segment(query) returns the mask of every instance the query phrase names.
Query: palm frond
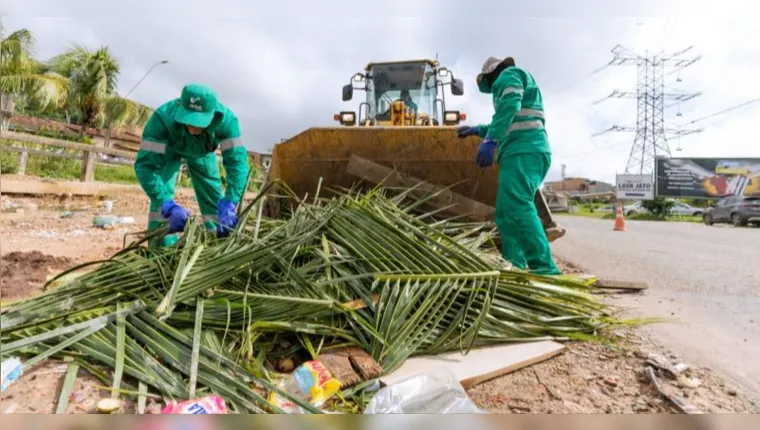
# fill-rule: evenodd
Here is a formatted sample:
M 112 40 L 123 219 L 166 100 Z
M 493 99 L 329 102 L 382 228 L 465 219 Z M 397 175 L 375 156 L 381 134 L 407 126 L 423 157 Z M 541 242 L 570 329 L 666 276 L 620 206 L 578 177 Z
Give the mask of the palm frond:
M 105 125 L 117 128 L 124 126 L 140 125 L 144 125 L 152 112 L 151 108 L 134 101 L 117 96 L 106 98 L 104 109 Z
M 319 348 L 350 344 L 367 350 L 388 372 L 398 367 L 410 356 L 460 350 L 463 354 L 477 346 L 548 339 L 600 339 L 603 328 L 620 324 L 591 293 L 588 285 L 563 277 L 548 277 L 502 270 L 486 245 L 494 231 L 492 225 L 435 219 L 430 213 L 417 213 L 401 196 L 390 197 L 379 187 L 365 194 L 350 190 L 338 196 L 301 203 L 282 220 L 261 217 L 261 195 L 241 211 L 241 220 L 232 236 L 220 240 L 203 228 L 202 219 L 192 218 L 177 246 L 161 250 L 134 244 L 88 272 L 54 289 L 0 311 L 0 340 L 15 353 L 40 354 L 53 348 L 53 354 L 74 356 L 84 367 L 84 356 L 113 369 L 120 378 L 104 375 L 105 382 L 136 393 L 129 377 L 167 397 L 181 397 L 209 390 L 224 396 L 238 409 L 250 411 L 276 411 L 255 389 L 274 390 L 271 360 L 297 353 L 311 358 Z M 98 331 L 82 334 L 96 320 Z M 145 309 L 127 308 L 126 303 L 140 303 Z

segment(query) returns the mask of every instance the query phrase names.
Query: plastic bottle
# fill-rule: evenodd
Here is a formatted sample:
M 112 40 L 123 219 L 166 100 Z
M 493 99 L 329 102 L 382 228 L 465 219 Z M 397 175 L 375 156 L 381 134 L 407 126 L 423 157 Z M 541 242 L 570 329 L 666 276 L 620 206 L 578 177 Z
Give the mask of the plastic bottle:
M 311 404 L 316 407 L 320 407 L 323 403 L 339 391 L 341 385 L 339 381 L 332 377 L 329 371 L 320 361 L 308 361 L 300 366 L 287 378 L 280 383 L 278 388 L 293 396 L 301 399 Z M 270 402 L 288 413 L 303 413 L 303 410 L 294 403 L 289 400 L 279 396 L 273 392 L 270 397 Z

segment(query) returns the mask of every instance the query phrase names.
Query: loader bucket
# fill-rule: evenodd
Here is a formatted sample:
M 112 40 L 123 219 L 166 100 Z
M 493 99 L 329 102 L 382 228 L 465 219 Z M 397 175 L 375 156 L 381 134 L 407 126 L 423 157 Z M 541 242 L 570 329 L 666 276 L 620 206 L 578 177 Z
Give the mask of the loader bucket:
M 347 172 L 350 156 L 355 155 L 424 181 L 441 186 L 452 186 L 451 191 L 490 206 L 494 205 L 497 182 L 497 167 L 485 169 L 477 167 L 474 160 L 480 140 L 476 137 L 461 139 L 457 137 L 454 127 L 376 127 L 327 127 L 311 128 L 275 146 L 273 150 L 269 177 L 284 182 L 301 198 L 315 195 L 321 177 L 320 197 L 327 197 L 329 189 L 350 188 L 361 184 L 361 188 L 371 188 L 375 185 Z

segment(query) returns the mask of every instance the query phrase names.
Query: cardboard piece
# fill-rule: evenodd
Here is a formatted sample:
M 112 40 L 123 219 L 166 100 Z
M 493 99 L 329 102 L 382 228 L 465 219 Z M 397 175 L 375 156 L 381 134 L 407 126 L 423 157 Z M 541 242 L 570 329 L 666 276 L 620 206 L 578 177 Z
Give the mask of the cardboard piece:
M 404 174 L 393 169 L 352 154 L 347 167 L 347 173 L 362 178 L 372 183 L 381 184 L 385 187 L 413 188 L 410 192 L 410 197 L 424 199 L 435 193 L 440 193 L 426 202 L 438 208 L 445 208 L 445 212 L 454 215 L 464 215 L 476 221 L 484 222 L 493 220 L 495 210 L 493 206 L 486 205 L 462 195 L 451 191 L 447 188 Z
M 421 356 L 408 359 L 402 366 L 392 373 L 380 378 L 381 384 L 391 385 L 412 376 L 436 367 L 445 367 L 455 375 L 465 389 L 489 380 L 546 360 L 555 356 L 565 351 L 565 346 L 553 341 L 540 341 L 480 348 L 471 350 L 466 356 L 457 351 L 436 356 Z

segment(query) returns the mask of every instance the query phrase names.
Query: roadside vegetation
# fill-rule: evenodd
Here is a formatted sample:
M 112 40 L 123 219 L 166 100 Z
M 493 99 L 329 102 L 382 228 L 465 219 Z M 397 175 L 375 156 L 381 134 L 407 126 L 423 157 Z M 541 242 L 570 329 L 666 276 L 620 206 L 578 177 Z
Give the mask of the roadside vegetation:
M 122 97 L 116 92 L 120 71 L 120 63 L 106 45 L 93 50 L 82 46 L 76 46 L 45 61 L 37 59 L 34 52 L 35 40 L 31 31 L 27 29 L 6 30 L 0 19 L 0 95 L 11 102 L 15 114 L 48 119 L 79 127 L 78 135 L 68 134 L 42 127 L 30 134 L 88 144 L 92 143 L 87 131 L 97 128 L 104 129 L 107 148 L 112 133 L 123 127 L 144 126 L 153 110 L 149 107 Z M 24 175 L 63 180 L 79 180 L 82 162 L 77 159 L 29 155 Z M 95 166 L 95 181 L 133 185 L 138 183 L 132 166 L 114 165 L 100 163 Z M 0 151 L 0 174 L 17 174 L 21 153 Z M 82 152 L 25 143 L 1 140 L 0 145 L 10 145 L 79 156 Z M 260 171 L 254 169 L 249 186 L 251 192 L 258 188 L 261 175 Z M 0 129 L 29 133 L 30 131 L 12 128 L 7 117 L 3 117 Z M 185 172 L 180 178 L 179 187 L 190 187 L 192 183 Z M 223 183 L 225 178 L 220 162 Z
M 120 96 L 116 91 L 121 66 L 106 45 L 93 50 L 82 46 L 76 46 L 48 60 L 41 60 L 35 57 L 35 38 L 27 28 L 7 31 L 0 19 L 0 72 L 0 93 L 12 103 L 14 113 L 57 120 L 67 123 L 81 126 L 79 141 L 85 138 L 87 130 L 95 127 L 107 129 L 108 133 L 123 126 L 144 125 L 152 111 L 149 107 Z M 9 121 L 5 118 L 1 124 L 3 131 L 8 129 Z
M 694 216 L 680 215 L 671 213 L 675 201 L 658 198 L 650 201 L 643 201 L 642 206 L 649 212 L 640 212 L 626 215 L 625 220 L 652 221 L 687 222 L 701 223 L 703 221 L 701 216 Z M 616 216 L 614 203 L 608 202 L 580 202 L 572 201 L 570 205 L 572 209 L 570 213 L 563 213 L 563 215 L 601 219 L 610 220 L 614 220 Z M 688 199 L 683 199 L 682 202 L 700 208 L 706 207 L 707 201 Z
M 30 155 L 27 162 L 25 175 L 45 178 L 65 180 L 79 180 L 82 162 L 77 159 Z M 101 182 L 138 185 L 133 166 L 113 165 L 98 163 L 95 167 L 95 180 Z M 18 173 L 20 154 L 0 151 L 0 175 L 12 175 Z M 248 187 L 248 191 L 254 192 L 258 190 L 263 179 L 263 173 L 260 169 L 253 167 L 253 162 L 251 161 L 252 170 L 251 177 Z M 183 171 L 180 177 L 178 187 L 191 187 L 191 181 L 187 173 Z M 16 146 L 23 146 L 32 149 L 42 149 L 40 145 L 26 144 L 21 144 L 14 142 Z M 226 187 L 226 177 L 220 161 L 220 170 L 223 183 Z M 73 154 L 80 154 L 76 151 L 60 149 L 60 152 L 67 152 Z M 0 145 L 10 145 L 9 141 L 0 141 Z

